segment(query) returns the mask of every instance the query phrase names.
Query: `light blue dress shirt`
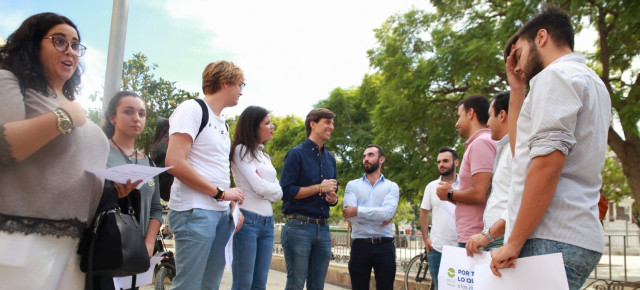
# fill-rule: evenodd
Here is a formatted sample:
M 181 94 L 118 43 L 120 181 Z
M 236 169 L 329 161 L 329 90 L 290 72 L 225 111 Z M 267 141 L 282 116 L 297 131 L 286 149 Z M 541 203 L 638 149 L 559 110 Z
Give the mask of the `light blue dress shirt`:
M 399 188 L 397 184 L 386 179 L 383 175 L 372 185 L 364 174 L 361 178 L 350 181 L 346 186 L 343 206 L 354 206 L 359 208 L 356 216 L 350 218 L 352 231 L 351 237 L 356 239 L 363 238 L 393 237 L 393 224 L 382 225 L 384 221 L 388 221 L 392 219 L 395 213 L 399 199 Z

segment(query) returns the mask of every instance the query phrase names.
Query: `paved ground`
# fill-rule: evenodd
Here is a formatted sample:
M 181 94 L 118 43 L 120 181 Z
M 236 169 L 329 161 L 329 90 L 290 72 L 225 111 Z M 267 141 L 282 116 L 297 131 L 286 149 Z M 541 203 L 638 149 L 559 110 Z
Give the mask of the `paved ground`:
M 280 271 L 274 270 L 270 270 L 267 283 L 267 289 L 284 289 L 286 284 L 286 273 Z M 230 271 L 225 271 L 220 287 L 220 289 L 231 289 L 232 281 L 232 275 Z M 350 289 L 326 283 L 324 289 L 329 290 L 335 290 Z M 151 285 L 147 285 L 140 288 L 142 290 L 152 290 L 155 288 Z

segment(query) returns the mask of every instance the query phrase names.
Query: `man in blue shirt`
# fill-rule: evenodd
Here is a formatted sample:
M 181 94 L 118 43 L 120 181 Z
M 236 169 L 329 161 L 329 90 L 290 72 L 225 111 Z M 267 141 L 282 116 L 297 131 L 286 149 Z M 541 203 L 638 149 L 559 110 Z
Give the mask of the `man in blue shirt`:
M 329 140 L 334 127 L 332 122 L 336 115 L 328 109 L 320 108 L 311 111 L 306 118 L 305 125 L 308 137 L 306 141 L 292 148 L 285 157 L 282 169 L 280 183 L 283 190 L 283 201 L 282 210 L 287 219 L 281 234 L 281 240 L 285 258 L 287 274 L 287 280 L 285 289 L 303 289 L 306 280 L 308 290 L 323 289 L 331 254 L 331 239 L 328 222 L 329 212 L 329 206 L 334 206 L 338 203 L 336 162 L 334 156 L 324 147 L 324 143 Z
M 399 188 L 397 184 L 386 179 L 381 173 L 381 168 L 385 161 L 384 151 L 378 145 L 368 145 L 363 155 L 363 165 L 365 173 L 362 177 L 349 182 L 345 190 L 343 216 L 351 222 L 353 243 L 351 249 L 351 256 L 348 267 L 351 279 L 352 289 L 369 289 L 371 269 L 374 269 L 377 289 L 393 289 L 396 271 L 395 250 L 391 221 L 395 213 L 399 199 Z

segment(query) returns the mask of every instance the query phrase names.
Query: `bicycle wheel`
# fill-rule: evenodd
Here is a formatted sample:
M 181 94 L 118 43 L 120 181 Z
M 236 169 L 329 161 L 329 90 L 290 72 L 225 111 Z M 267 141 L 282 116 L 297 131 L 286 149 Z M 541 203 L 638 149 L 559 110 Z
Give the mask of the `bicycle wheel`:
M 155 290 L 159 290 L 170 289 L 172 284 L 172 280 L 175 275 L 175 271 L 167 267 L 164 266 L 160 268 L 156 274 L 155 281 Z
M 426 277 L 431 277 L 428 274 L 428 262 L 425 260 L 423 263 L 421 260 L 421 255 L 418 255 L 410 260 L 405 271 L 405 275 L 404 280 L 405 290 L 409 290 L 410 285 L 414 286 L 410 289 L 424 289 L 420 285 L 426 284 Z M 434 289 L 434 286 L 431 284 L 429 289 Z

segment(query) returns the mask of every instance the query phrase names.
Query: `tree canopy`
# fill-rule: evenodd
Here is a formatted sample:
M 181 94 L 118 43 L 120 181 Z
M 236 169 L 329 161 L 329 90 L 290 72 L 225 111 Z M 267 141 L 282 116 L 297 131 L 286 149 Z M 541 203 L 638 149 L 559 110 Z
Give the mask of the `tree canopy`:
M 530 18 L 540 11 L 543 1 L 478 1 L 464 0 L 442 1 L 430 1 L 436 11 L 412 10 L 406 13 L 390 17 L 375 33 L 378 44 L 368 52 L 371 66 L 377 71 L 365 77 L 359 89 L 374 124 L 375 141 L 387 145 L 402 156 L 402 168 L 396 174 L 404 191 L 419 191 L 418 185 L 428 183 L 423 166 L 430 164 L 438 148 L 444 146 L 456 147 L 462 155 L 461 142 L 453 127 L 457 102 L 470 94 L 481 94 L 491 97 L 497 92 L 508 89 L 502 52 L 507 40 Z M 593 52 L 583 52 L 589 61 L 589 65 L 596 71 L 607 86 L 612 98 L 613 113 L 622 130 L 609 129 L 608 143 L 618 157 L 636 202 L 640 202 L 640 143 L 638 128 L 640 117 L 640 82 L 637 63 L 640 44 L 640 4 L 636 1 L 551 1 L 570 13 L 577 32 L 591 28 L 598 33 Z
M 176 88 L 175 83 L 161 78 L 156 78 L 152 72 L 157 68 L 157 64 L 149 63 L 148 59 L 143 53 L 135 53 L 132 58 L 124 62 L 123 69 L 123 90 L 132 91 L 138 93 L 146 104 L 147 112 L 146 125 L 141 135 L 137 138 L 136 143 L 139 148 L 148 153 L 151 147 L 155 133 L 155 127 L 158 117 L 168 118 L 178 105 L 188 99 L 197 98 L 198 92 L 191 93 L 181 89 Z

